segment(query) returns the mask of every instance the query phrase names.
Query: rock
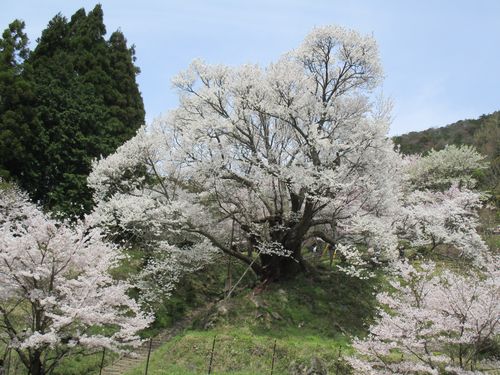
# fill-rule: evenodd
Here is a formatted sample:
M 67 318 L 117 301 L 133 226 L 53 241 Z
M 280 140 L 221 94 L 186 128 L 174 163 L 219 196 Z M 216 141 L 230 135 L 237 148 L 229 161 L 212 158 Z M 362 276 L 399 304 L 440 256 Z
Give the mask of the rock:
M 222 304 L 217 307 L 217 311 L 218 315 L 223 316 L 227 315 L 228 313 L 228 308 L 223 304 Z
M 254 303 L 254 304 L 256 308 L 264 308 L 267 306 L 265 302 L 264 302 L 257 296 L 253 294 L 252 293 L 249 297 L 249 300 Z
M 215 326 L 215 322 L 212 320 L 208 320 L 203 326 L 204 331 L 205 330 L 209 330 L 211 329 Z
M 326 366 L 323 361 L 319 358 L 314 356 L 311 360 L 311 365 L 308 369 L 306 373 L 306 375 L 327 375 L 328 373 Z
M 276 320 L 281 320 L 283 319 L 279 313 L 275 312 L 271 311 L 273 312 L 270 312 L 271 316 Z
M 311 360 L 310 366 L 292 361 L 289 367 L 289 375 L 328 375 L 328 371 L 323 361 L 320 358 L 314 357 Z
M 289 372 L 288 370 L 289 375 L 305 375 L 307 370 L 307 367 L 303 364 L 292 361 L 289 367 Z
M 283 289 L 279 289 L 278 292 L 278 298 L 280 302 L 284 303 L 288 303 L 288 299 L 287 292 Z

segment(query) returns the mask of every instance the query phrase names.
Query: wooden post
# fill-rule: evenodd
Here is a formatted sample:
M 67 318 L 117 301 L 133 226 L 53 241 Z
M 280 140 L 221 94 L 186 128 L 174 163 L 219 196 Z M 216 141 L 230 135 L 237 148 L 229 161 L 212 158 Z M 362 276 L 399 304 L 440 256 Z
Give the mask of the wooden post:
M 208 374 L 211 374 L 212 368 L 212 364 L 214 355 L 214 351 L 216 339 L 216 334 L 213 339 L 213 341 L 211 353 L 209 364 L 208 370 Z
M 151 351 L 152 347 L 152 336 L 149 341 L 149 345 L 147 359 L 145 371 L 145 375 L 149 374 L 148 373 L 149 364 Z
M 271 375 L 273 375 L 275 360 L 276 344 L 276 340 L 275 338 L 273 350 L 272 360 Z
M 228 295 L 232 288 L 232 283 L 231 264 L 232 256 L 229 255 L 228 258 L 227 278 L 227 294 L 228 292 Z M 231 249 L 232 251 L 234 238 L 235 220 L 233 215 L 232 224 L 232 226 L 230 240 L 229 249 Z
M 341 347 L 339 347 L 338 358 L 337 357 L 336 370 L 336 375 L 338 375 L 339 371 L 340 362 L 341 354 Z
M 226 296 L 232 288 L 232 284 L 231 265 L 231 260 L 232 256 L 230 255 L 228 255 L 227 274 L 227 284 L 226 288 L 227 292 Z
M 102 370 L 104 365 L 105 353 L 105 346 L 103 349 L 102 356 L 101 360 L 100 367 L 99 375 L 103 374 L 102 373 Z

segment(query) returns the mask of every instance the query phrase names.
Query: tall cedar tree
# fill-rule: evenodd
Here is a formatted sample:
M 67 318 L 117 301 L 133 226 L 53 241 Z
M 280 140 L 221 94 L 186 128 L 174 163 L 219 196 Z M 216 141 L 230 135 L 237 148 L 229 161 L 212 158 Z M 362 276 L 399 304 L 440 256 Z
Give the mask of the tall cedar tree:
M 105 39 L 106 30 L 101 6 L 97 5 L 88 15 L 83 8 L 79 10 L 68 20 L 59 14 L 54 17 L 43 32 L 34 51 L 27 58 L 23 70 L 30 73 L 30 81 L 33 87 L 35 117 L 31 123 L 41 123 L 43 134 L 37 135 L 28 144 L 27 153 L 38 148 L 39 152 L 35 153 L 36 160 L 29 164 L 27 173 L 18 168 L 9 166 L 8 170 L 31 195 L 33 199 L 40 202 L 47 208 L 61 212 L 68 216 L 78 216 L 90 210 L 93 204 L 91 192 L 86 183 L 92 159 L 112 153 L 122 143 L 133 136 L 144 120 L 144 105 L 135 79 L 140 70 L 134 65 L 134 47 L 128 48 L 123 34 L 119 31 L 112 33 L 109 40 Z M 7 148 L 2 144 L 2 152 Z
M 34 109 L 34 86 L 30 68 L 25 62 L 29 55 L 28 38 L 24 31 L 24 22 L 15 19 L 3 33 L 0 39 L 0 177 L 4 179 L 16 177 L 22 180 L 24 185 L 34 186 L 38 178 L 39 165 L 36 155 L 40 155 L 40 146 L 43 142 L 42 130 Z

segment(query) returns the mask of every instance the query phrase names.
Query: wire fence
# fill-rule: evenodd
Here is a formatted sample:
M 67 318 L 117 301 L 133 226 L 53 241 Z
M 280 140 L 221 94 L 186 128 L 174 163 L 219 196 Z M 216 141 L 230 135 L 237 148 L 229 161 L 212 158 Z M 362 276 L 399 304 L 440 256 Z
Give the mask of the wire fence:
M 253 354 L 256 348 L 248 345 L 247 350 L 249 356 L 253 356 L 253 360 L 262 363 L 257 373 L 275 375 L 281 374 L 300 375 L 312 374 L 319 375 L 345 375 L 352 374 L 351 370 L 343 356 L 342 347 L 338 347 L 330 353 L 329 358 L 323 360 L 315 356 L 307 360 L 303 358 L 299 361 L 295 362 L 290 362 L 290 357 L 286 354 L 286 348 L 280 348 L 279 339 L 269 340 L 270 345 L 257 355 Z M 222 337 L 215 335 L 211 338 L 207 338 L 205 349 L 198 347 L 199 354 L 205 359 L 205 370 L 202 369 L 202 364 L 198 364 L 197 368 L 189 368 L 190 373 L 209 374 L 230 373 L 233 371 L 247 371 L 242 364 L 240 369 L 237 370 L 227 363 L 229 356 L 228 349 L 236 345 L 234 341 L 227 342 L 228 336 Z M 142 365 L 145 370 L 144 375 L 148 375 L 150 353 L 148 353 L 146 362 Z M 172 346 L 163 359 L 167 364 L 169 359 L 169 354 L 174 349 Z
M 249 360 L 260 361 L 259 374 L 265 374 L 276 375 L 280 374 L 303 375 L 307 374 L 324 375 L 330 374 L 341 375 L 351 374 L 343 355 L 341 347 L 332 352 L 328 359 L 322 360 L 315 356 L 308 361 L 303 359 L 297 363 L 291 362 L 289 357 L 285 353 L 278 339 L 269 340 L 269 347 L 259 348 L 265 350 L 256 355 L 256 348 L 247 347 L 249 356 L 254 356 Z M 206 361 L 205 371 L 200 367 L 188 369 L 192 373 L 207 374 L 230 373 L 231 369 L 225 368 L 227 364 L 228 350 L 235 342 L 227 342 L 228 337 L 221 338 L 215 335 L 207 338 L 204 354 L 203 348 L 199 348 L 200 354 Z M 3 363 L 3 374 L 0 370 L 0 375 L 25 375 L 29 373 L 14 350 L 8 350 L 4 356 Z M 147 344 L 148 349 L 141 367 L 140 374 L 151 375 L 151 368 L 152 340 L 150 339 Z M 91 374 L 100 375 L 105 374 L 107 352 L 104 348 L 99 356 L 98 368 Z M 164 359 L 168 367 L 168 354 Z M 63 375 L 64 371 L 59 369 L 58 373 Z M 158 374 L 158 367 L 153 373 Z

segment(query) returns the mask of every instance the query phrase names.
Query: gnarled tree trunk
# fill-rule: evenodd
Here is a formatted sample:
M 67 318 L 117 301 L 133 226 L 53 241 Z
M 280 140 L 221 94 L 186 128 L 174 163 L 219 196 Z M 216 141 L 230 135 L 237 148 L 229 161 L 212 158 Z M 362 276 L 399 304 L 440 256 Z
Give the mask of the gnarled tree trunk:
M 301 254 L 300 248 L 298 248 L 293 251 L 291 256 L 286 257 L 277 255 L 261 254 L 260 257 L 262 273 L 260 276 L 264 280 L 269 281 L 273 281 L 281 279 L 290 279 L 305 271 L 304 261 Z
M 45 373 L 43 368 L 43 364 L 41 360 L 41 352 L 37 350 L 35 350 L 30 356 L 30 361 L 29 374 L 32 375 L 45 375 Z

